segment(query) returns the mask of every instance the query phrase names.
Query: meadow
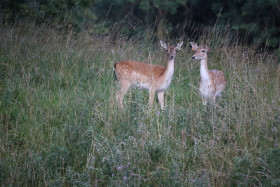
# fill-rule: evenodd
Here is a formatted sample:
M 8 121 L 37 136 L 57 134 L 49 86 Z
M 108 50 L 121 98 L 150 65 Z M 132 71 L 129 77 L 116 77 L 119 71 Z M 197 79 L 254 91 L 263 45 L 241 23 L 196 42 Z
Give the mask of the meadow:
M 162 39 L 174 45 L 179 41 L 184 40 L 183 50 L 177 53 L 174 76 L 171 85 L 165 95 L 165 108 L 162 112 L 157 100 L 152 109 L 148 108 L 148 94 L 146 90 L 131 89 L 124 98 L 124 112 L 120 109 L 115 101 L 115 93 L 120 88 L 114 76 L 114 65 L 118 60 L 131 59 L 156 64 L 167 65 L 166 52 L 160 48 L 159 41 L 155 39 L 149 31 L 140 36 L 129 38 L 119 35 L 116 30 L 110 35 L 103 36 L 85 32 L 77 33 L 71 30 L 56 28 L 46 25 L 37 26 L 32 24 L 16 24 L 12 26 L 1 25 L 0 30 L 0 175 L 0 186 L 280 186 L 280 66 L 278 57 L 269 50 L 258 50 L 257 44 L 247 46 L 226 29 L 201 28 L 203 34 L 196 39 L 199 45 L 210 41 L 212 50 L 208 57 L 208 69 L 218 69 L 223 71 L 227 80 L 226 88 L 216 107 L 209 105 L 204 109 L 197 89 L 199 76 L 199 62 L 191 59 L 192 53 L 189 42 L 193 37 L 180 34 L 171 40 L 167 37 Z

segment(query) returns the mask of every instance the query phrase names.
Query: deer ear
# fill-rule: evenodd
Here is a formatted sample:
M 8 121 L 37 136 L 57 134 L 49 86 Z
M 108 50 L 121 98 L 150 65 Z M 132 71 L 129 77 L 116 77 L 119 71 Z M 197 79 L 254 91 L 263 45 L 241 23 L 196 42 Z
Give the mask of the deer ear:
M 182 42 L 178 43 L 176 47 L 176 48 L 179 52 L 182 48 L 181 48 L 183 44 L 183 40 Z
M 192 50 L 195 51 L 196 51 L 198 47 L 196 43 L 192 42 L 190 42 L 191 46 L 192 46 Z
M 207 43 L 205 46 L 206 51 L 209 52 L 211 51 L 210 44 L 211 43 Z
M 167 44 L 161 40 L 160 41 L 161 47 L 165 49 L 167 48 Z

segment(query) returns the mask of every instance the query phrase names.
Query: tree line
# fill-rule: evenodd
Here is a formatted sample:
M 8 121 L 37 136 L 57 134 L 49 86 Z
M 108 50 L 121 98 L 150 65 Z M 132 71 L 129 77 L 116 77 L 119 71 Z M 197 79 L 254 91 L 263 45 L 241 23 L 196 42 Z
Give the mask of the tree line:
M 194 27 L 210 26 L 217 25 L 222 26 L 229 25 L 232 31 L 238 33 L 238 36 L 247 37 L 247 42 L 258 42 L 267 47 L 276 49 L 279 48 L 280 24 L 280 0 L 181 0 L 47 0 L 2 0 L 0 4 L 0 16 L 2 24 L 11 24 L 19 20 L 30 21 L 34 22 L 38 24 L 47 22 L 54 25 L 66 25 L 79 31 L 87 30 L 91 32 L 105 34 L 111 32 L 113 27 L 117 27 L 121 33 L 127 36 L 132 36 L 143 32 L 149 28 L 153 29 L 156 35 L 160 35 L 163 24 L 166 30 L 170 33 L 179 31 L 188 33 L 190 23 Z

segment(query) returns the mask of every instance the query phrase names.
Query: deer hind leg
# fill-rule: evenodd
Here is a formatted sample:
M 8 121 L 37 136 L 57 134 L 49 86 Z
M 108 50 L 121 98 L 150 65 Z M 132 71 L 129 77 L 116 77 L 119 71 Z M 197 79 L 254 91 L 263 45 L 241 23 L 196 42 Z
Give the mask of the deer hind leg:
M 123 109 L 123 98 L 126 93 L 129 89 L 131 85 L 129 81 L 122 81 L 120 82 L 121 88 L 116 94 L 116 101 L 119 102 L 121 108 Z
M 152 108 L 155 94 L 155 90 L 151 89 L 149 91 L 149 108 Z
M 162 91 L 163 92 L 158 92 L 157 94 L 158 98 L 161 108 L 162 111 L 164 107 L 164 92 Z

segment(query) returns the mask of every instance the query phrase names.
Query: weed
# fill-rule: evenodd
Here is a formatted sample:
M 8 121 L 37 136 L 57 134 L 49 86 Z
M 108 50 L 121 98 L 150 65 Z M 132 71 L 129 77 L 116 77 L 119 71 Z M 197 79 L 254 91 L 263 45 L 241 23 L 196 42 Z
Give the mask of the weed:
M 115 100 L 115 94 L 119 86 L 114 78 L 113 65 L 119 60 L 129 59 L 165 65 L 167 56 L 161 51 L 157 41 L 151 41 L 143 35 L 136 38 L 127 39 L 114 33 L 105 37 L 86 33 L 77 33 L 58 31 L 47 26 L 23 25 L 1 26 L 0 33 L 0 130 L 0 185 L 23 185 L 40 186 L 44 185 L 77 186 L 107 185 L 114 186 L 138 186 L 142 185 L 159 186 L 237 186 L 279 186 L 279 169 L 279 118 L 280 108 L 279 65 L 276 57 L 266 52 L 257 53 L 253 46 L 243 46 L 233 37 L 228 29 L 216 31 L 207 28 L 203 29 L 204 34 L 197 43 L 211 41 L 212 51 L 209 55 L 209 69 L 218 69 L 223 71 L 227 80 L 226 88 L 216 107 L 210 105 L 204 108 L 197 89 L 199 73 L 199 63 L 190 59 L 192 54 L 188 45 L 176 57 L 175 72 L 172 82 L 165 95 L 165 110 L 161 111 L 157 101 L 150 111 L 147 106 L 148 92 L 132 89 L 125 97 L 124 111 L 120 110 Z

